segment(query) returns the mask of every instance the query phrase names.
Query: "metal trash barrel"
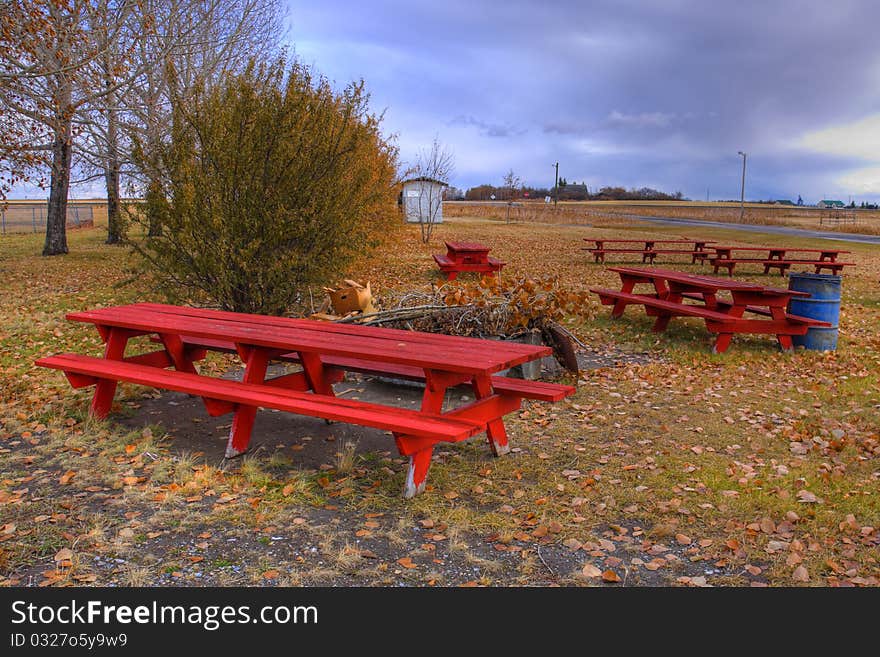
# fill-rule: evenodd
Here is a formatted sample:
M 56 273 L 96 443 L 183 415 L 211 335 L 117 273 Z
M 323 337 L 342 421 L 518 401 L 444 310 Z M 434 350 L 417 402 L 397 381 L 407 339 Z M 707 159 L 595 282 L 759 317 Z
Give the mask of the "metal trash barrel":
M 810 327 L 804 336 L 792 336 L 794 345 L 820 351 L 835 350 L 837 345 L 841 294 L 841 276 L 825 274 L 801 273 L 791 272 L 789 276 L 789 289 L 811 293 L 809 298 L 792 298 L 789 303 L 789 313 L 828 322 L 831 327 Z

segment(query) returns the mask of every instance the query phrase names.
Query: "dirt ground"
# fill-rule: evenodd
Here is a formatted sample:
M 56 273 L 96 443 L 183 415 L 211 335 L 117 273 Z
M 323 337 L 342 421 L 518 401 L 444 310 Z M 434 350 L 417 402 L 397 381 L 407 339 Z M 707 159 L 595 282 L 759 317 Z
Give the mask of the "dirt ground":
M 554 528 L 505 539 L 496 532 L 486 535 L 460 528 L 452 534 L 445 523 L 420 518 L 410 526 L 399 517 L 381 512 L 358 514 L 357 505 L 337 503 L 301 508 L 287 526 L 280 523 L 248 530 L 227 527 L 221 532 L 197 519 L 201 513 L 211 513 L 222 503 L 234 508 L 235 497 L 192 496 L 186 500 L 187 515 L 196 517 L 167 530 L 149 506 L 121 500 L 112 487 L 91 487 L 88 502 L 74 506 L 78 518 L 111 510 L 128 520 L 128 528 L 119 531 L 112 556 L 95 555 L 88 565 L 89 575 L 83 583 L 159 586 L 252 584 L 259 573 L 259 583 L 343 586 L 360 585 L 404 586 L 419 583 L 454 585 L 558 585 L 572 582 L 572 574 L 589 567 L 604 572 L 648 555 L 664 559 L 667 569 L 624 569 L 621 585 L 650 586 L 671 584 L 671 574 L 698 582 L 732 572 L 732 568 L 688 560 L 686 545 L 645 549 L 640 540 L 645 528 L 630 518 L 601 528 L 592 547 L 589 542 L 575 549 L 556 540 Z M 350 450 L 352 462 L 377 462 L 397 476 L 405 470 L 405 461 L 397 456 L 389 435 L 382 431 L 267 410 L 258 412 L 252 444 L 246 457 L 228 460 L 224 456 L 230 418 L 207 416 L 200 399 L 180 393 L 157 392 L 117 408 L 119 427 L 143 436 L 159 425 L 163 431 L 163 447 L 178 463 L 196 460 L 230 474 L 244 474 L 255 460 L 279 464 L 278 470 L 294 468 L 306 477 L 338 468 L 340 450 Z M 340 397 L 418 409 L 421 387 L 391 379 L 352 374 L 333 388 Z M 649 362 L 651 355 L 609 351 L 603 353 L 581 350 L 579 361 L 585 369 Z M 64 497 L 64 487 L 49 476 L 35 480 L 33 492 L 38 498 Z M 46 570 L 37 566 L 16 571 L 13 582 L 27 585 L 45 584 Z M 444 411 L 474 399 L 464 385 L 448 392 Z M 492 460 L 482 437 L 476 437 L 465 446 L 490 468 Z M 458 450 L 437 450 L 435 460 L 444 463 L 462 459 Z M 327 554 L 334 534 L 351 535 L 355 538 Z M 12 454 L 27 452 L 26 442 L 14 441 Z M 513 460 L 530 449 L 516 446 L 509 457 Z M 416 580 L 410 571 L 421 568 L 429 572 Z M 559 373 L 550 361 L 543 375 Z M 242 371 L 233 369 L 224 376 L 236 379 Z M 137 558 L 127 554 L 129 545 L 137 546 Z M 287 369 L 277 366 L 269 375 L 279 375 Z M 164 564 L 159 571 L 150 572 L 150 564 Z M 531 564 L 525 580 L 523 563 Z M 48 519 L 62 522 L 70 517 Z

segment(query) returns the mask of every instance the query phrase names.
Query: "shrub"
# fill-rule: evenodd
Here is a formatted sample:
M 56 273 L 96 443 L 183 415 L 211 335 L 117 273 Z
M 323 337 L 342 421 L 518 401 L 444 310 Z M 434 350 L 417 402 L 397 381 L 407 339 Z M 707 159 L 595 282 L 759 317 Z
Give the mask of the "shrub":
M 267 65 L 252 65 L 242 73 L 228 75 L 210 88 L 200 88 L 190 97 L 173 101 L 170 137 L 164 144 L 136 148 L 139 164 L 161 172 L 165 187 L 147 191 L 143 212 L 133 213 L 131 219 L 151 228 L 142 240 L 131 242 L 159 286 L 174 301 L 197 299 L 227 310 L 281 315 L 302 300 L 307 285 L 324 283 L 340 275 L 355 256 L 372 247 L 395 219 L 396 146 L 380 134 L 381 117 L 370 112 L 363 80 L 336 93 L 325 78 L 316 76 L 304 65 L 279 60 Z

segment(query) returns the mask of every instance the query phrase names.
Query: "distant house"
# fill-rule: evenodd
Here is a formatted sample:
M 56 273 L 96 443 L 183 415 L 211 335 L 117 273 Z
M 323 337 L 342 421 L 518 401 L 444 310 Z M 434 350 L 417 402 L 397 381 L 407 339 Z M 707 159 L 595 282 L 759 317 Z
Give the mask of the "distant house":
M 417 177 L 403 181 L 400 202 L 406 221 L 412 223 L 442 223 L 442 206 L 443 188 L 448 187 L 448 183 L 427 177 Z
M 835 208 L 846 208 L 845 204 L 839 200 L 822 200 L 817 203 L 817 207 L 826 209 Z

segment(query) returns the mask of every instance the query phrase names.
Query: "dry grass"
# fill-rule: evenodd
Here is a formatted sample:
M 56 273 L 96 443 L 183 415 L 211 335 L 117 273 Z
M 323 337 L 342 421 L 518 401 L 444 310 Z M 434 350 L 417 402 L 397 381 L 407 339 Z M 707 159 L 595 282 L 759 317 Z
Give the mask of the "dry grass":
M 651 334 L 649 321 L 632 308 L 617 322 L 596 304 L 594 320 L 568 326 L 598 353 L 612 349 L 652 355 L 650 363 L 583 371 L 576 396 L 559 404 L 530 404 L 507 422 L 515 453 L 493 460 L 481 440 L 445 448 L 432 466 L 427 493 L 407 502 L 398 496 L 406 468 L 403 460 L 370 457 L 356 463 L 340 458 L 331 472 L 290 470 L 289 459 L 259 453 L 228 472 L 192 452 L 172 451 L 160 427 L 135 435 L 113 423 L 86 422 L 89 390 L 73 391 L 57 372 L 33 368 L 37 356 L 67 350 L 98 354 L 102 345 L 92 328 L 65 322 L 65 311 L 153 298 L 151 290 L 118 286 L 128 257 L 123 250 L 103 245 L 100 230 L 72 234 L 69 257 L 41 259 L 39 237 L 17 236 L 0 240 L 7 294 L 0 300 L 0 366 L 6 384 L 0 394 L 0 515 L 16 529 L 1 545 L 0 582 L 148 583 L 155 584 L 426 584 L 600 584 L 580 571 L 587 562 L 615 571 L 629 583 L 716 584 L 872 584 L 880 577 L 877 552 L 880 517 L 880 376 L 880 267 L 875 246 L 851 244 L 853 268 L 844 278 L 840 344 L 836 354 L 778 353 L 771 338 L 736 338 L 727 355 L 711 355 L 709 335 L 698 321 L 680 320 L 664 335 Z M 572 288 L 618 285 L 615 275 L 587 261 L 582 237 L 701 237 L 743 244 L 762 244 L 780 237 L 727 231 L 662 228 L 616 217 L 591 227 L 512 224 L 473 218 L 448 221 L 426 246 L 409 229 L 353 269 L 350 276 L 370 280 L 376 292 L 440 283 L 429 254 L 441 251 L 444 238 L 483 241 L 509 263 L 504 273 L 557 275 Z M 73 544 L 76 570 L 55 577 L 54 555 Z M 791 246 L 818 246 L 820 241 L 786 237 Z M 737 278 L 778 283 L 746 269 Z M 132 386 L 126 389 L 134 405 L 148 391 Z M 108 560 L 124 553 L 124 569 Z M 227 361 L 220 359 L 208 365 L 221 372 Z M 126 401 L 118 410 L 135 412 Z

